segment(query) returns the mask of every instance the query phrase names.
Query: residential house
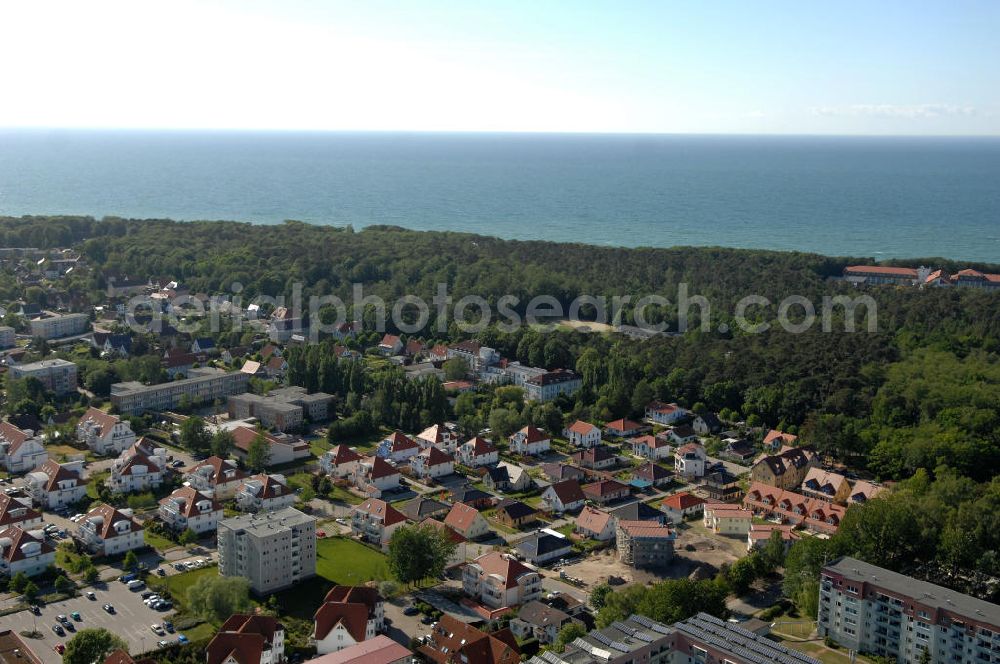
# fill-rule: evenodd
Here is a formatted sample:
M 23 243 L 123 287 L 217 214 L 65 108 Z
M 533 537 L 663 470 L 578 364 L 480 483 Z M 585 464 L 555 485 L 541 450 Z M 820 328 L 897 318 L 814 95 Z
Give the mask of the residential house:
M 510 621 L 510 629 L 520 640 L 535 638 L 542 646 L 554 643 L 559 632 L 564 626 L 574 622 L 574 618 L 567 613 L 536 600 L 524 604 L 518 612 L 517 616 Z
M 5 576 L 11 578 L 22 573 L 27 576 L 35 576 L 42 573 L 55 564 L 55 548 L 48 543 L 43 533 L 39 530 L 32 531 L 20 525 L 11 525 L 4 527 L 0 527 L 0 576 Z M 7 661 L 4 655 L 0 652 L 0 661 Z
M 525 398 L 530 401 L 543 402 L 551 401 L 562 395 L 572 395 L 582 388 L 582 377 L 570 370 L 559 369 L 554 371 L 546 371 L 527 377 L 521 385 L 525 392 Z
M 574 522 L 574 531 L 580 536 L 600 541 L 609 541 L 615 537 L 616 519 L 606 512 L 586 504 Z
M 580 448 L 591 448 L 601 443 L 601 432 L 598 427 L 590 423 L 578 420 L 562 431 L 564 436 L 573 446 Z
M 409 465 L 412 472 L 418 477 L 428 480 L 432 480 L 454 474 L 454 458 L 436 447 L 431 446 L 422 450 L 410 459 Z
M 284 626 L 273 617 L 260 615 L 234 614 L 222 626 L 209 643 L 205 651 L 206 664 L 280 664 L 285 661 L 284 649 L 285 637 Z
M 705 500 L 686 491 L 682 491 L 671 495 L 664 499 L 661 504 L 664 511 L 673 522 L 678 523 L 682 521 L 686 518 L 701 514 L 706 502 Z
M 608 435 L 621 438 L 636 436 L 648 430 L 649 426 L 624 418 L 609 422 L 605 426 L 605 431 Z
M 378 352 L 384 356 L 392 356 L 399 355 L 402 351 L 404 347 L 399 335 L 385 334 L 377 347 Z
M 573 542 L 568 538 L 552 531 L 539 530 L 518 542 L 514 548 L 519 557 L 535 565 L 543 565 L 551 561 L 565 557 L 571 553 Z
M 541 468 L 546 478 L 553 482 L 557 482 L 568 479 L 574 479 L 582 482 L 586 479 L 587 473 L 582 469 L 572 465 L 560 462 L 561 463 L 548 463 L 542 464 Z
M 287 361 L 282 357 L 274 355 L 263 365 L 263 370 L 266 376 L 272 380 L 283 380 L 284 376 L 288 369 Z
M 705 475 L 702 487 L 708 494 L 710 499 L 717 502 L 738 502 L 742 496 L 742 491 L 739 484 L 739 478 L 724 468 L 720 468 Z
M 420 445 L 415 441 L 397 430 L 380 443 L 375 455 L 398 463 L 406 461 L 420 451 Z
M 798 440 L 798 436 L 792 434 L 788 434 L 781 431 L 771 429 L 765 436 L 763 440 L 763 446 L 767 449 L 775 452 L 779 451 L 784 447 L 796 447 Z
M 678 447 L 674 455 L 674 469 L 676 474 L 685 478 L 699 478 L 704 476 L 707 455 L 703 446 L 699 443 L 688 443 Z
M 668 486 L 672 481 L 672 472 L 666 468 L 658 464 L 651 461 L 640 466 L 632 471 L 633 478 L 655 487 L 661 487 Z
M 675 403 L 665 403 L 658 401 L 653 401 L 645 408 L 645 416 L 647 420 L 654 424 L 667 425 L 672 425 L 687 417 L 690 413 Z
M 235 496 L 237 507 L 243 512 L 269 512 L 291 507 L 296 503 L 297 497 L 295 493 L 288 485 L 283 475 L 262 473 L 244 479 L 237 491 Z
M 562 513 L 579 509 L 584 505 L 586 498 L 578 481 L 570 479 L 555 483 L 546 488 L 541 495 L 541 504 L 546 511 L 557 513 Z
M 465 484 L 452 489 L 450 495 L 452 501 L 456 503 L 462 503 L 480 509 L 485 509 L 491 507 L 494 501 L 494 497 L 487 493 L 469 484 Z
M 445 517 L 451 508 L 449 504 L 443 502 L 422 496 L 418 496 L 402 504 L 398 509 L 407 519 L 415 523 L 420 523 L 427 519 L 440 519 Z
M 481 437 L 477 436 L 458 447 L 458 458 L 460 462 L 466 466 L 474 468 L 482 466 L 487 466 L 495 464 L 499 461 L 499 453 L 495 446 L 489 441 Z
M 450 454 L 454 454 L 456 452 L 461 436 L 457 426 L 453 423 L 446 423 L 432 425 L 417 435 L 415 440 L 419 444 L 421 448 L 436 447 Z
M 743 538 L 749 533 L 752 522 L 753 515 L 751 511 L 735 504 L 716 502 L 707 502 L 703 508 L 703 525 L 714 533 L 722 535 Z
M 858 504 L 866 502 L 873 498 L 884 490 L 884 487 L 863 480 L 859 480 L 854 482 L 848 501 L 849 504 Z
M 710 412 L 706 412 L 696 416 L 692 422 L 692 427 L 695 433 L 702 436 L 716 435 L 722 431 L 722 424 L 716 414 Z
M 808 497 L 821 499 L 845 505 L 852 492 L 849 480 L 844 475 L 812 466 L 807 472 L 800 488 L 801 493 Z
M 669 441 L 678 446 L 693 442 L 698 442 L 698 436 L 692 427 L 686 424 L 678 425 L 672 427 L 661 435 L 665 436 Z
M 389 504 L 382 500 L 373 497 L 351 508 L 351 525 L 352 535 L 381 548 L 386 552 L 393 533 L 406 523 L 406 517 Z
M 667 525 L 667 517 L 663 512 L 641 501 L 633 501 L 633 502 L 607 509 L 608 513 L 616 520 L 633 521 L 647 521 Z
M 87 481 L 83 476 L 83 461 L 77 461 L 60 464 L 52 459 L 48 459 L 36 470 L 27 474 L 25 487 L 35 504 L 51 510 L 75 504 L 85 498 Z
M 504 499 L 498 503 L 494 517 L 497 522 L 510 528 L 519 529 L 538 520 L 538 513 L 536 509 L 525 503 L 518 500 L 510 499 Z
M 742 504 L 756 515 L 768 519 L 774 519 L 782 523 L 802 526 L 814 532 L 832 534 L 837 531 L 846 511 L 846 507 L 818 499 L 812 498 L 790 491 L 753 481 Z
M 240 459 L 246 461 L 252 444 L 259 438 L 267 444 L 269 453 L 266 466 L 284 465 L 311 457 L 310 445 L 303 438 L 282 433 L 272 433 L 259 430 L 246 426 L 237 426 L 231 430 L 234 442 L 233 454 Z
M 153 490 L 162 485 L 167 473 L 167 448 L 159 447 L 150 439 L 144 438 L 140 439 L 118 456 L 112 464 L 106 484 L 110 491 L 121 494 Z
M 319 459 L 319 465 L 323 472 L 336 479 L 352 477 L 356 472 L 358 465 L 362 458 L 358 453 L 346 445 L 340 444 L 325 452 Z
M 457 532 L 468 540 L 476 540 L 487 536 L 492 533 L 486 520 L 476 508 L 462 503 L 454 503 L 443 523 Z
M 756 451 L 752 444 L 746 439 L 732 437 L 724 440 L 726 447 L 719 455 L 738 461 L 743 462 L 751 460 L 756 455 Z
M 110 505 L 102 503 L 91 508 L 77 524 L 77 537 L 83 546 L 92 553 L 96 555 L 114 556 L 145 546 L 143 527 L 133 516 L 131 509 L 118 509 Z
M 603 506 L 610 503 L 626 499 L 632 494 L 629 486 L 613 479 L 603 479 L 596 482 L 582 486 L 582 490 L 587 499 Z
M 97 408 L 90 407 L 78 421 L 76 429 L 78 439 L 86 444 L 93 451 L 97 454 L 107 456 L 117 455 L 136 442 L 136 436 L 127 420 L 121 420 L 118 416 L 107 413 Z
M 543 431 L 529 424 L 513 434 L 509 438 L 509 449 L 511 453 L 523 456 L 539 456 L 548 452 L 551 446 L 551 440 Z
M 21 429 L 7 421 L 0 421 L 0 460 L 8 473 L 15 474 L 25 473 L 38 467 L 48 459 L 48 454 L 41 439 L 35 436 L 33 431 Z
M 184 486 L 175 490 L 168 496 L 160 500 L 158 514 L 162 522 L 177 533 L 182 532 L 188 529 L 199 535 L 216 531 L 219 520 L 223 518 L 223 509 L 221 504 L 210 496 L 202 493 L 190 486 Z
M 383 494 L 397 490 L 401 484 L 401 475 L 400 470 L 381 457 L 363 457 L 358 463 L 353 480 L 355 486 L 369 496 L 379 499 Z
M 43 522 L 41 513 L 31 507 L 31 499 L 27 497 L 21 498 L 11 494 L 0 493 L 0 529 L 16 525 L 27 530 L 31 530 L 35 527 L 41 527 Z
M 619 558 L 622 563 L 638 568 L 663 567 L 673 561 L 676 533 L 666 526 L 644 521 L 630 521 L 618 520 L 616 530 L 616 546 Z
M 384 628 L 384 601 L 375 588 L 363 586 L 338 586 L 333 587 L 327 594 L 323 602 L 314 614 L 314 625 L 313 638 L 317 653 L 321 655 L 341 651 L 362 642 L 374 639 Z
M 387 636 L 383 635 L 378 635 L 373 638 L 335 652 L 311 658 L 312 664 L 413 664 L 414 660 L 413 653 L 407 648 L 397 643 Z
M 503 629 L 487 634 L 455 618 L 448 614 L 444 614 L 436 625 L 432 627 L 427 639 L 419 648 L 419 652 L 429 661 L 435 664 L 520 664 L 520 651 L 516 638 L 509 629 Z
M 614 450 L 606 445 L 600 445 L 587 449 L 581 450 L 570 455 L 570 460 L 585 469 L 596 470 L 604 470 L 615 467 L 618 462 L 618 458 Z
M 669 458 L 672 454 L 673 448 L 669 440 L 657 436 L 646 434 L 628 440 L 631 444 L 634 455 L 648 459 L 652 461 L 656 461 Z
M 511 491 L 519 492 L 529 489 L 533 484 L 533 480 L 524 467 L 504 461 L 493 467 L 488 467 L 483 478 L 484 484 L 491 490 L 504 492 Z
M 747 548 L 748 552 L 763 549 L 772 536 L 774 532 L 778 532 L 784 544 L 786 553 L 793 543 L 797 541 L 802 537 L 795 531 L 795 526 L 791 525 L 765 524 L 752 524 L 747 535 Z
M 809 448 L 797 447 L 785 450 L 779 454 L 763 456 L 752 467 L 750 477 L 752 481 L 776 487 L 782 489 L 792 490 L 801 485 L 810 469 L 814 468 L 819 464 L 815 453 Z
M 211 456 L 186 471 L 183 477 L 186 483 L 201 492 L 211 496 L 218 500 L 223 501 L 234 498 L 237 490 L 247 475 L 231 461 L 215 456 Z
M 493 551 L 485 554 L 466 564 L 462 571 L 463 591 L 467 596 L 492 609 L 517 606 L 538 599 L 542 594 L 542 579 L 539 573 L 527 567 L 511 555 Z
M 171 348 L 166 351 L 161 361 L 161 365 L 171 379 L 175 379 L 179 376 L 187 376 L 198 362 L 197 356 L 192 353 L 181 350 L 182 349 Z
M 198 338 L 194 340 L 190 348 L 191 352 L 198 355 L 207 354 L 214 354 L 218 352 L 218 349 L 213 339 L 205 337 L 201 338 Z

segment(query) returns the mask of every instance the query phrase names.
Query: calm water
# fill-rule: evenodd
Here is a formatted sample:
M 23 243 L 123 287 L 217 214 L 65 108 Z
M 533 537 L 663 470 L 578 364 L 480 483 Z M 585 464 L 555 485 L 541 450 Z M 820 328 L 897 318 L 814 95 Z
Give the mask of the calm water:
M 816 251 L 824 254 L 866 256 L 939 256 L 1000 263 L 1000 139 L 928 139 L 406 134 L 20 131 L 0 130 L 0 214 L 78 214 L 191 219 L 232 219 L 271 224 L 289 218 L 340 225 L 394 224 L 419 229 L 468 231 L 505 237 L 635 246 L 713 245 Z

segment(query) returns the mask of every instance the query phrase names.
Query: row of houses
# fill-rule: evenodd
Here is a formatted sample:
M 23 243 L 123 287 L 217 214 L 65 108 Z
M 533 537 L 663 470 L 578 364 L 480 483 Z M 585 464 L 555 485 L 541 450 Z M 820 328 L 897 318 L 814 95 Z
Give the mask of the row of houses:
M 924 287 L 963 287 L 987 290 L 1000 290 L 1000 274 L 990 274 L 969 268 L 961 270 L 952 274 L 940 269 L 936 270 L 923 266 L 917 268 L 870 265 L 846 266 L 843 271 L 844 280 L 855 285 L 890 285 Z

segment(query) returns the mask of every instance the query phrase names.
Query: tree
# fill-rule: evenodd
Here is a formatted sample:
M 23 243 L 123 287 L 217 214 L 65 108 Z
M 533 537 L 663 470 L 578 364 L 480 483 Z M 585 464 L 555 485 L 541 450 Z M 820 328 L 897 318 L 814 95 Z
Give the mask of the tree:
M 15 574 L 10 583 L 10 589 L 17 593 L 22 593 L 30 581 L 26 574 L 22 571 Z
M 727 579 L 734 594 L 738 596 L 742 596 L 747 593 L 750 588 L 757 577 L 758 562 L 760 558 L 760 554 L 757 551 L 749 555 L 739 559 L 729 568 L 727 575 Z
M 138 567 L 139 561 L 137 556 L 133 550 L 129 550 L 126 554 L 123 561 L 123 569 L 130 571 L 134 571 Z
M 578 622 L 569 622 L 560 629 L 553 644 L 553 649 L 559 652 L 563 652 L 567 644 L 579 637 L 585 636 L 587 632 L 586 628 Z
M 224 459 L 228 458 L 235 445 L 233 434 L 227 430 L 219 430 L 212 438 L 211 447 L 211 451 L 213 455 Z
M 60 574 L 55 580 L 54 585 L 57 592 L 65 594 L 71 591 L 74 586 L 73 582 L 68 579 L 65 575 Z
M 786 550 L 784 541 L 781 532 L 776 529 L 770 535 L 761 553 L 764 564 L 768 572 L 773 571 L 784 564 Z
M 388 554 L 388 566 L 391 573 L 400 583 L 409 584 L 428 578 L 436 578 L 441 576 L 457 545 L 445 532 L 428 525 L 403 526 L 394 533 L 389 545 Z
M 83 570 L 82 577 L 83 581 L 88 584 L 92 584 L 99 580 L 99 573 L 96 567 L 92 563 Z M 88 557 L 88 562 L 90 562 Z
M 23 597 L 29 601 L 34 600 L 37 596 L 39 592 L 39 588 L 34 582 L 29 580 L 25 585 L 22 591 Z
M 250 444 L 247 452 L 246 461 L 247 467 L 254 472 L 261 472 L 265 470 L 269 462 L 271 454 L 269 445 L 262 431 L 258 431 L 254 439 Z
M 239 577 L 207 576 L 200 579 L 187 590 L 187 598 L 190 611 L 205 620 L 219 624 L 233 614 L 248 611 L 252 606 L 249 595 L 249 580 Z
M 590 594 L 590 603 L 595 609 L 600 610 L 605 604 L 608 596 L 613 592 L 613 588 L 609 584 L 605 583 L 594 587 Z
M 469 372 L 469 368 L 467 363 L 463 358 L 455 357 L 445 361 L 442 366 L 447 380 L 460 380 L 465 379 Z
M 121 637 L 104 628 L 88 628 L 81 630 L 66 644 L 63 659 L 64 664 L 89 664 L 102 661 L 115 650 L 122 650 L 127 652 L 128 645 Z
M 178 543 L 184 546 L 187 546 L 196 542 L 198 538 L 196 533 L 191 529 L 187 528 L 179 535 L 178 539 Z
M 211 447 L 212 440 L 204 421 L 201 417 L 194 416 L 186 419 L 180 426 L 180 442 L 183 447 L 195 453 L 205 453 L 209 451 Z

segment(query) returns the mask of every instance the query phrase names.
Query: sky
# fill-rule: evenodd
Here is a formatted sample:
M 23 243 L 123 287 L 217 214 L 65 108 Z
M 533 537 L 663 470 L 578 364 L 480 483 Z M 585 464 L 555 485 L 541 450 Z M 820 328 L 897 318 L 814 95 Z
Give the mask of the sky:
M 186 128 L 225 129 L 920 135 L 1000 135 L 1000 3 L 995 0 L 848 0 L 642 1 L 314 0 L 234 1 L 0 0 L 0 127 Z

